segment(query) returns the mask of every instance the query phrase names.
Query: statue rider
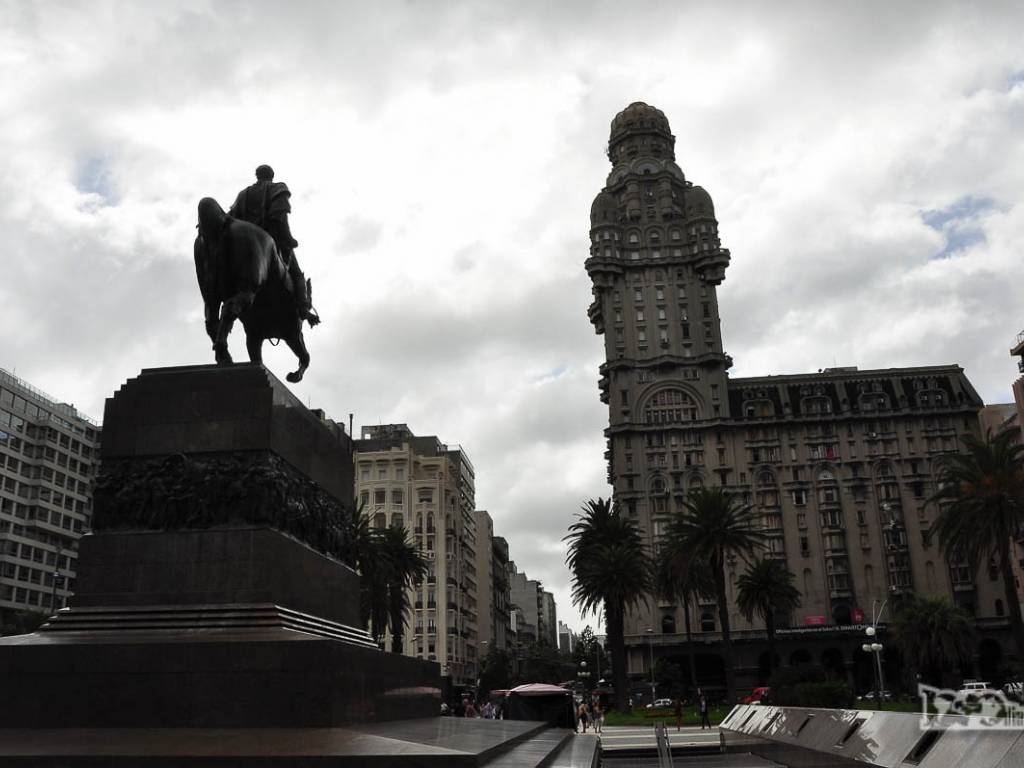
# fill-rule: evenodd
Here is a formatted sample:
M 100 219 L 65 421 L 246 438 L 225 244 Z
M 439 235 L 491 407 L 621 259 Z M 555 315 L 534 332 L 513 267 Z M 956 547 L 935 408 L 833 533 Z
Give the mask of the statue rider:
M 287 215 L 291 212 L 290 193 L 285 183 L 273 181 L 275 171 L 266 164 L 258 166 L 255 172 L 257 182 L 240 191 L 228 214 L 256 225 L 269 234 L 275 242 L 291 278 L 299 315 L 314 325 L 320 321 L 312 307 L 306 280 L 298 264 L 294 249 L 299 245 L 290 232 Z

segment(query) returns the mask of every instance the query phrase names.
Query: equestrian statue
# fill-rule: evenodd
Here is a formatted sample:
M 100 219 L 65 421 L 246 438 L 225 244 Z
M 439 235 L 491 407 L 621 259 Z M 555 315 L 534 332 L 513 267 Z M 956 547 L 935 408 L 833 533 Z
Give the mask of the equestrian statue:
M 218 364 L 231 364 L 227 340 L 236 319 L 240 320 L 245 330 L 247 351 L 251 362 L 262 363 L 262 346 L 265 339 L 283 340 L 298 357 L 299 368 L 285 377 L 293 384 L 301 380 L 310 360 L 303 336 L 303 320 L 314 326 L 321 322 L 311 304 L 312 287 L 299 268 L 294 251 L 298 244 L 291 235 L 287 220 L 290 193 L 284 183 L 273 183 L 273 169 L 262 164 L 256 171 L 257 183 L 241 191 L 228 214 L 213 198 L 203 198 L 198 204 L 198 221 L 194 252 L 197 277 L 205 306 L 205 324 Z

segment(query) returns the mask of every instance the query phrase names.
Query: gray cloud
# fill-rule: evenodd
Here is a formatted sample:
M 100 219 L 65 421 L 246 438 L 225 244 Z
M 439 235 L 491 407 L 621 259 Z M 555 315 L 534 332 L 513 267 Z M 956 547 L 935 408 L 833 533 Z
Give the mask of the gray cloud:
M 1007 349 L 1018 328 L 1024 239 L 1024 85 L 1019 4 L 877 3 L 825 7 L 818 3 L 680 5 L 666 2 L 637 2 L 624 17 L 619 3 L 313 2 L 301 5 L 189 0 L 152 7 L 128 3 L 9 6 L 0 33 L 0 137 L 8 151 L 0 176 L 0 215 L 7 255 L 0 291 L 0 364 L 99 417 L 104 397 L 141 367 L 209 361 L 191 260 L 196 201 L 208 193 L 227 203 L 260 162 L 271 162 L 294 191 L 294 226 L 325 324 L 307 335 L 314 363 L 296 393 L 341 419 L 353 411 L 357 424 L 398 420 L 466 447 L 478 470 L 478 505 L 491 511 L 517 562 L 557 591 L 560 613 L 579 623 L 570 605 L 560 539 L 582 501 L 607 492 L 603 456 L 606 413 L 595 388 L 603 349 L 585 317 L 591 294 L 585 272 L 589 205 L 609 170 L 603 154 L 610 118 L 636 98 L 654 103 L 669 115 L 683 171 L 712 194 L 732 264 L 719 294 L 726 348 L 736 359 L 735 375 L 797 372 L 839 363 L 873 367 L 960 362 L 987 400 L 1007 400 L 1016 371 Z M 292 365 L 287 350 L 267 350 L 268 365 L 281 376 Z

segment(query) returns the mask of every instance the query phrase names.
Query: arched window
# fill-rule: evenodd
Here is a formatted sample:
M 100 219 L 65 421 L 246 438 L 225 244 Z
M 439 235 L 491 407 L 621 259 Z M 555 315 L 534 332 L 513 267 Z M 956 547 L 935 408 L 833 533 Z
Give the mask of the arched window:
M 386 514 L 382 512 L 378 512 L 378 513 L 374 515 L 374 528 L 379 529 L 383 529 L 387 526 L 387 521 Z
M 697 420 L 697 406 L 688 394 L 678 389 L 663 389 L 653 394 L 647 402 L 644 409 L 645 423 L 652 424 L 676 423 Z
M 833 411 L 832 401 L 829 397 L 822 395 L 804 398 L 801 402 L 801 412 L 805 414 L 831 414 Z
M 431 511 L 427 515 L 427 533 L 434 533 L 434 515 Z
M 400 529 L 404 529 L 404 517 L 402 513 L 394 513 L 391 517 L 391 526 Z
M 676 630 L 675 616 L 667 614 L 663 616 L 661 624 L 663 634 L 674 634 Z
M 715 632 L 715 625 L 714 614 L 710 611 L 704 611 L 701 615 L 701 632 Z

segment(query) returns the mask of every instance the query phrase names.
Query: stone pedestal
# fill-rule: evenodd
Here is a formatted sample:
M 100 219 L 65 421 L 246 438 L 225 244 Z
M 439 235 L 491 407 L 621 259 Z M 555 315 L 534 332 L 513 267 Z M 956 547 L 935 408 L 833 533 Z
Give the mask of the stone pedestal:
M 353 500 L 351 442 L 341 429 L 305 408 L 281 383 L 259 365 L 145 370 L 107 402 L 102 444 L 102 468 L 95 500 L 95 531 L 80 540 L 77 589 L 71 604 L 33 635 L 0 639 L 0 720 L 6 728 L 316 728 L 436 716 L 440 707 L 439 665 L 380 651 L 358 623 L 359 583 L 357 574 L 345 563 L 344 513 Z

